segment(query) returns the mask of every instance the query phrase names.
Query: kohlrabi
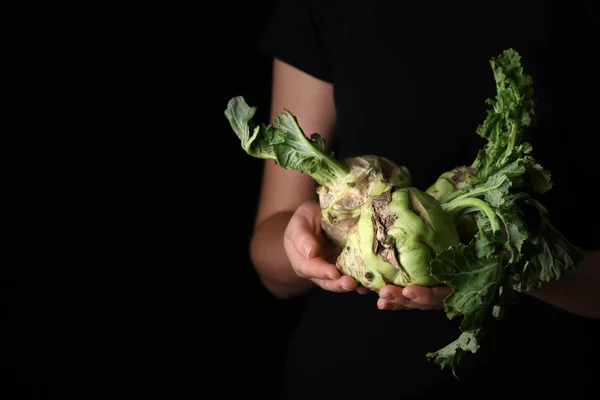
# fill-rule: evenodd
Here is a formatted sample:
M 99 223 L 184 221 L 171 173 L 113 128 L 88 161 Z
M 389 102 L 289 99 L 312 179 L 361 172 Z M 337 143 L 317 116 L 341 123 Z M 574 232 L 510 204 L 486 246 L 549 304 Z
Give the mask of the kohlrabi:
M 326 151 L 323 139 L 316 133 L 309 138 L 304 134 L 293 114 L 286 109 L 276 117 L 272 125 L 255 125 L 252 120 L 256 109 L 247 105 L 243 97 L 235 97 L 229 101 L 225 114 L 246 152 L 255 158 L 271 159 L 284 168 L 308 174 L 319 184 L 317 191 L 321 209 L 322 228 L 329 238 L 343 249 L 336 263 L 341 272 L 355 278 L 357 282 L 376 292 L 386 284 L 432 286 L 440 283 L 428 272 L 429 265 L 438 252 L 460 243 L 458 233 L 450 215 L 444 212 L 437 201 L 431 196 L 411 186 L 411 177 L 408 169 L 384 158 L 371 155 L 348 158 L 342 161 Z
M 269 126 L 252 122 L 256 109 L 247 105 L 242 97 L 231 98 L 224 113 L 241 142 L 242 147 L 250 156 L 272 160 L 284 168 L 308 174 L 319 184 L 317 192 L 321 208 L 322 229 L 342 250 L 335 263 L 341 272 L 354 278 L 362 285 L 376 292 L 385 284 L 431 286 L 446 284 L 454 289 L 443 304 L 448 318 L 461 316 L 460 335 L 455 341 L 427 356 L 443 367 L 449 366 L 454 373 L 465 352 L 477 352 L 484 328 L 490 320 L 501 317 L 516 292 L 538 287 L 542 282 L 560 278 L 565 271 L 574 270 L 582 256 L 549 222 L 548 212 L 537 197 L 551 188 L 550 175 L 529 154 L 533 148 L 523 140 L 523 131 L 534 117 L 534 103 L 531 77 L 523 73 L 518 53 L 509 48 L 491 62 L 497 88 L 496 98 L 486 101 L 491 107 L 484 122 L 476 132 L 488 141 L 472 164 L 458 167 L 445 173 L 425 191 L 413 187 L 409 170 L 391 160 L 373 155 L 360 156 L 339 160 L 326 150 L 324 140 L 316 133 L 307 138 L 291 111 L 284 109 Z
M 565 272 L 575 269 L 581 259 L 581 253 L 549 222 L 547 210 L 538 198 L 553 187 L 549 174 L 531 155 L 532 146 L 523 140 L 525 131 L 530 125 L 534 116 L 533 82 L 531 76 L 524 74 L 520 56 L 516 51 L 509 49 L 490 61 L 496 84 L 497 93 L 494 99 L 488 99 L 489 108 L 485 119 L 475 132 L 487 141 L 471 165 L 461 166 L 443 174 L 426 192 L 436 198 L 445 212 L 452 216 L 461 237 L 461 244 L 442 250 L 430 266 L 430 273 L 438 280 L 456 288 L 446 299 L 444 306 L 448 317 L 462 316 L 459 338 L 444 348 L 427 355 L 442 366 L 450 366 L 454 371 L 465 352 L 476 352 L 483 328 L 490 318 L 501 318 L 516 292 L 538 288 L 542 282 L 559 279 Z

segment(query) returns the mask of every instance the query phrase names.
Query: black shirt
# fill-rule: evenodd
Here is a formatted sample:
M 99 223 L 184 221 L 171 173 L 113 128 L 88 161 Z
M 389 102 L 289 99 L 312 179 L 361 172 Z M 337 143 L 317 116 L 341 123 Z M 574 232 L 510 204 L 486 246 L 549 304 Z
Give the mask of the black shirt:
M 544 198 L 556 226 L 580 247 L 598 248 L 599 210 L 586 200 L 598 169 L 593 157 L 597 148 L 597 120 L 600 56 L 595 37 L 600 37 L 598 8 L 591 2 L 557 6 L 551 2 L 480 2 L 473 6 L 463 2 L 407 2 L 376 0 L 280 0 L 259 45 L 262 51 L 334 85 L 337 120 L 336 154 L 340 157 L 369 154 L 387 157 L 410 168 L 414 186 L 425 189 L 444 171 L 458 165 L 471 164 L 483 142 L 474 131 L 485 117 L 485 99 L 495 95 L 495 84 L 489 60 L 510 46 L 521 54 L 525 72 L 533 76 L 537 119 L 527 139 L 534 147 L 534 157 L 551 172 L 555 186 Z M 556 391 L 558 382 L 566 382 L 562 387 L 574 386 L 566 376 L 578 377 L 577 386 L 585 385 L 585 368 L 576 368 L 578 350 L 589 351 L 584 337 L 591 322 L 560 311 L 522 294 L 506 319 L 496 324 L 476 355 L 467 355 L 462 364 L 460 382 L 425 357 L 426 352 L 436 350 L 458 337 L 457 322 L 448 320 L 443 311 L 378 311 L 376 295 L 336 294 L 317 289 L 308 296 L 306 310 L 290 343 L 286 377 L 286 398 L 408 398 L 438 394 L 472 397 Z

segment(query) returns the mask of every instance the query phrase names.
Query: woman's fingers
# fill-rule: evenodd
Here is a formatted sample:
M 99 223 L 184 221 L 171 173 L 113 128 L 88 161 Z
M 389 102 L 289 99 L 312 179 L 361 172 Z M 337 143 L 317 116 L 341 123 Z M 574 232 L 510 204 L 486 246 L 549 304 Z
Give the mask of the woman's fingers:
M 414 286 L 401 287 L 392 285 L 386 285 L 380 291 L 377 305 L 379 309 L 386 310 L 415 309 L 428 310 L 443 309 L 443 304 L 446 297 L 451 293 L 452 289 L 446 286 L 442 286 L 430 288 L 426 287 Z
M 341 275 L 336 266 L 324 259 L 328 255 L 320 242 L 320 210 L 317 204 L 308 203 L 298 208 L 290 220 L 284 236 L 284 245 L 293 268 L 298 276 L 311 280 L 320 286 L 328 290 L 339 291 L 356 290 L 356 284 L 352 278 L 339 280 Z
M 430 288 L 417 286 L 407 286 L 402 290 L 402 294 L 420 306 L 425 306 L 433 308 L 442 308 L 444 301 L 448 295 L 452 292 L 452 288 L 448 286 L 439 286 Z
M 298 257 L 298 259 L 309 259 L 315 256 L 320 251 L 320 246 L 314 231 L 314 220 L 307 205 L 298 209 L 291 218 L 285 231 L 284 236 L 284 244 L 288 252 L 292 258 Z
M 360 294 L 367 294 L 372 291 L 363 286 L 357 286 L 359 287 L 355 290 Z
M 358 287 L 355 280 L 348 276 L 343 276 L 338 279 L 313 279 L 313 282 L 322 288 L 329 291 L 338 293 L 342 293 L 346 292 L 355 291 Z
M 294 267 L 296 274 L 304 278 L 310 279 L 333 280 L 340 279 L 341 275 L 338 269 L 334 265 L 327 262 L 319 257 L 318 257 L 307 260 L 299 260 Z

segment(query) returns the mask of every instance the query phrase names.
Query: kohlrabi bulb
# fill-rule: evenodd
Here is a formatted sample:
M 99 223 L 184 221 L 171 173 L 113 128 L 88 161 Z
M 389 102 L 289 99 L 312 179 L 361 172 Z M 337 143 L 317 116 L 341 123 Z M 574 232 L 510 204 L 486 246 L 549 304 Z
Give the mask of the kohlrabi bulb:
M 339 246 L 344 247 L 349 231 L 358 221 L 363 208 L 369 204 L 371 197 L 393 189 L 411 186 L 411 175 L 406 167 L 400 166 L 385 158 L 367 155 L 345 159 L 345 163 L 350 171 L 347 175 L 331 184 L 320 186 L 318 190 L 319 200 L 322 211 L 322 226 L 328 237 Z
M 460 243 L 459 235 L 451 217 L 444 212 L 439 202 L 429 195 L 415 188 L 410 187 L 393 190 L 387 190 L 370 198 L 369 202 L 361 208 L 357 224 L 350 229 L 344 248 L 337 260 L 336 264 L 342 273 L 354 277 L 361 285 L 378 292 L 386 283 L 401 286 L 415 285 L 426 286 L 434 286 L 440 284 L 430 274 L 429 265 L 438 252 Z

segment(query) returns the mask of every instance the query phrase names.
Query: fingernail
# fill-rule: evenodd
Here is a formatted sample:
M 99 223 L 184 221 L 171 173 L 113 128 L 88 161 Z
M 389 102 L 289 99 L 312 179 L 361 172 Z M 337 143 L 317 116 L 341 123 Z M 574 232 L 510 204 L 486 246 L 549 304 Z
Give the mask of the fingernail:
M 416 295 L 415 293 L 410 291 L 405 291 L 407 292 L 403 292 L 403 295 L 408 298 L 412 300 L 415 300 L 417 296 Z
M 307 259 L 309 260 L 312 249 L 312 245 L 309 243 L 304 246 L 304 254 Z
M 380 294 L 380 297 L 385 299 L 388 300 L 392 300 L 393 302 L 394 297 L 391 293 L 387 292 L 386 292 L 382 294 Z
M 342 288 L 347 291 L 353 290 L 353 289 L 345 285 L 342 285 Z

